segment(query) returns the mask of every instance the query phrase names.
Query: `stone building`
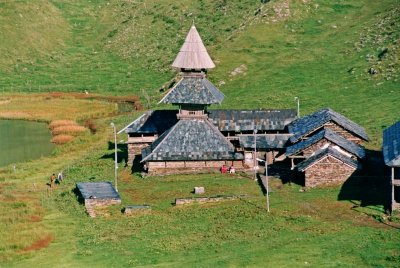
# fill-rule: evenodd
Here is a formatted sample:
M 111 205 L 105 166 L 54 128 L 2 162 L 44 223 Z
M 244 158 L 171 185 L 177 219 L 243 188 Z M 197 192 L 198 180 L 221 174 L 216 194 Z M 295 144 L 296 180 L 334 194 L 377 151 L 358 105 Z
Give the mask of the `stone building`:
M 385 164 L 390 167 L 391 173 L 391 199 L 390 197 L 391 209 L 392 211 L 396 209 L 400 211 L 400 121 L 393 125 L 383 131 L 383 153 Z
M 96 216 L 95 209 L 99 207 L 104 207 L 121 203 L 121 199 L 120 196 L 114 187 L 113 187 L 111 182 L 81 182 L 76 184 L 76 187 L 79 193 L 78 197 L 84 204 L 89 215 L 89 216 L 94 217 Z
M 119 133 L 126 132 L 128 136 L 128 163 L 142 163 L 145 170 L 156 174 L 197 172 L 202 171 L 217 170 L 223 165 L 234 166 L 238 169 L 249 168 L 255 163 L 255 153 L 246 140 L 254 135 L 255 130 L 260 138 L 259 145 L 269 142 L 268 148 L 272 151 L 279 151 L 288 140 L 287 125 L 296 118 L 296 111 L 291 109 L 285 110 L 208 110 L 209 105 L 220 104 L 225 96 L 206 78 L 208 70 L 215 67 L 195 27 L 192 26 L 179 53 L 172 66 L 180 71 L 178 81 L 168 93 L 161 99 L 160 103 L 176 105 L 179 110 L 166 110 L 148 111 L 125 127 Z M 262 142 L 261 134 L 268 138 Z
M 296 166 L 299 172 L 304 172 L 305 186 L 308 187 L 331 184 L 333 185 L 342 183 L 353 174 L 355 170 L 361 168 L 360 162 L 365 156 L 365 152 L 360 143 L 368 140 L 368 136 L 363 128 L 340 114 L 328 108 L 329 109 L 323 109 L 312 114 L 296 120 L 287 126 L 291 135 L 290 140 L 293 144 L 287 147 L 285 155 L 291 159 L 293 170 Z
M 311 136 L 312 136 L 318 131 L 322 129 L 329 129 L 342 136 L 348 140 L 357 144 L 359 144 L 363 141 L 367 141 L 369 140 L 368 136 L 363 128 L 357 124 L 340 114 L 328 108 L 322 109 L 312 114 L 303 117 L 298 119 L 293 122 L 288 126 L 289 130 L 293 135 L 289 140 L 293 143 L 306 139 Z
M 359 166 L 358 162 L 352 158 L 348 157 L 332 147 L 321 149 L 311 156 L 299 164 L 297 166 L 298 170 L 305 173 L 305 178 L 304 187 L 314 187 L 322 185 L 339 185 L 346 181 L 354 172 Z

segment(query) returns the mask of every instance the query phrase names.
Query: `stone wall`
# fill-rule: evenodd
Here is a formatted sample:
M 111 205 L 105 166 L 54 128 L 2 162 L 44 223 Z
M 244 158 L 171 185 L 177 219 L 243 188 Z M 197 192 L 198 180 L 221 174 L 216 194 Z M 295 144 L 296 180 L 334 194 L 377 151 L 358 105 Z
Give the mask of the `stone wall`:
M 326 128 L 336 132 L 338 134 L 342 136 L 348 140 L 353 142 L 357 144 L 359 144 L 363 141 L 361 139 L 354 135 L 350 132 L 338 125 L 334 123 L 330 122 L 329 122 L 324 125 L 325 129 Z
M 315 187 L 321 185 L 339 185 L 346 181 L 354 172 L 355 168 L 348 166 L 335 158 L 328 156 L 305 170 L 305 187 Z
M 136 156 L 140 156 L 141 154 L 142 149 L 147 147 L 150 145 L 147 143 L 137 143 L 131 144 L 133 143 L 128 143 L 128 165 L 132 166 L 134 160 Z
M 315 152 L 321 148 L 326 144 L 331 144 L 328 140 L 324 139 L 321 139 L 321 140 L 314 144 L 313 144 L 307 148 L 303 150 L 303 155 L 307 158 Z
M 224 165 L 228 166 L 228 167 L 233 165 L 237 170 L 243 169 L 243 161 L 239 160 L 230 161 L 228 160 L 224 161 L 220 160 L 218 161 L 161 161 L 159 162 L 155 161 L 147 162 L 148 173 L 154 175 L 180 174 L 182 174 L 220 172 L 220 168 Z

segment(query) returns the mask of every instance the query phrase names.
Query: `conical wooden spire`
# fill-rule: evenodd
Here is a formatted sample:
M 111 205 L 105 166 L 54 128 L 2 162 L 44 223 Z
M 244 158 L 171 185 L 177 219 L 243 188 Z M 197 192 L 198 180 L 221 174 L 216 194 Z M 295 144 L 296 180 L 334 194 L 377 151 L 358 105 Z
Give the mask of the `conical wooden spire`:
M 173 67 L 183 69 L 194 69 L 198 70 L 205 69 L 211 69 L 215 67 L 215 65 L 211 59 L 195 26 L 193 24 L 186 38 L 184 43 L 172 65 Z

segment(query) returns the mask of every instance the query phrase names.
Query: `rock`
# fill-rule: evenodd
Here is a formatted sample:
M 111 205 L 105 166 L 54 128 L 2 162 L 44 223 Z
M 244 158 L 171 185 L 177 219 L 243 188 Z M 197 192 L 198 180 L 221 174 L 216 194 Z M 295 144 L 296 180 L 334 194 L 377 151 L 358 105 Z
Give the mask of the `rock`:
M 205 191 L 204 187 L 194 187 L 194 194 L 204 194 L 205 192 Z

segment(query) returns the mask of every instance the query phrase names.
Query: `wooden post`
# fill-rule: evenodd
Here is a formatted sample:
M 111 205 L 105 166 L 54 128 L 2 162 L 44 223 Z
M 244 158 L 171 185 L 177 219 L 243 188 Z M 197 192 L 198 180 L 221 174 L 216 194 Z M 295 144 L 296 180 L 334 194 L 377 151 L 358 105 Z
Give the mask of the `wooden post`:
M 266 200 L 267 210 L 268 214 L 270 212 L 269 203 L 269 189 L 268 172 L 268 152 L 266 152 L 265 167 L 266 186 Z
M 391 185 L 392 189 L 391 198 L 391 213 L 394 209 L 395 205 L 394 187 L 395 187 L 394 182 L 394 167 L 392 167 L 391 178 Z

